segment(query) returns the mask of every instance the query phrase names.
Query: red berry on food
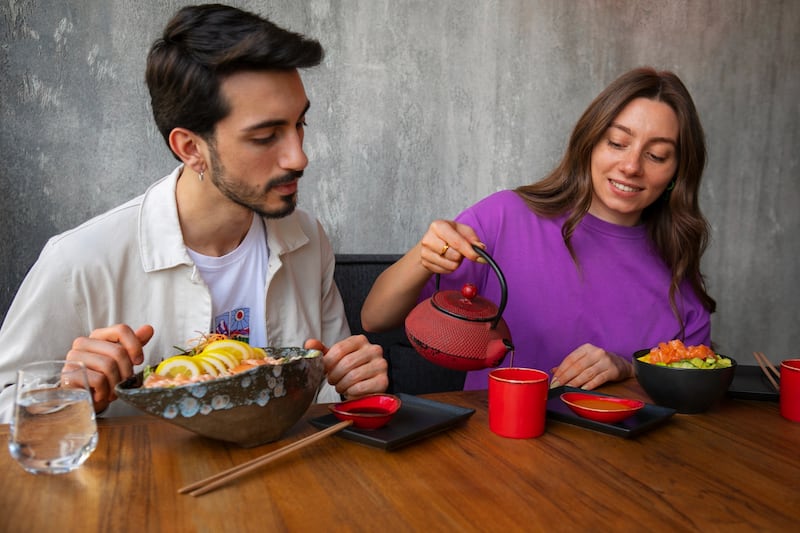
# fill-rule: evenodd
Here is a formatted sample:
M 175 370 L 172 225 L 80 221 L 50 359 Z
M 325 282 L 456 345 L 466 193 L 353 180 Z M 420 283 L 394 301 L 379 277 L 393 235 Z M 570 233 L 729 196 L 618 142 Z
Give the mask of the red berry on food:
M 468 283 L 463 285 L 461 292 L 464 297 L 468 299 L 473 299 L 478 293 L 477 287 L 473 283 Z

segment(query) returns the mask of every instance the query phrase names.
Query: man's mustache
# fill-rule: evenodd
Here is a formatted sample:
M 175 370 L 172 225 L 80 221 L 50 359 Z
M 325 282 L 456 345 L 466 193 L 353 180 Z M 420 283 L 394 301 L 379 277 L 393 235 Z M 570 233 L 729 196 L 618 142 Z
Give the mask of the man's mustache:
M 301 170 L 299 171 L 291 171 L 284 175 L 276 178 L 272 180 L 267 184 L 265 192 L 269 192 L 273 188 L 288 184 L 302 177 L 304 172 Z

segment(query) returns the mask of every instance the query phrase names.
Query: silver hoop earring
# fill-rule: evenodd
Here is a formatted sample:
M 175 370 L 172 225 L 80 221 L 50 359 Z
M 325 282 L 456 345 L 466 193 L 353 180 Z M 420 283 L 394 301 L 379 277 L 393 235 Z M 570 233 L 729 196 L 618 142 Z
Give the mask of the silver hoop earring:
M 204 178 L 204 170 L 202 171 L 200 171 L 198 176 L 199 180 L 200 181 L 202 182 Z

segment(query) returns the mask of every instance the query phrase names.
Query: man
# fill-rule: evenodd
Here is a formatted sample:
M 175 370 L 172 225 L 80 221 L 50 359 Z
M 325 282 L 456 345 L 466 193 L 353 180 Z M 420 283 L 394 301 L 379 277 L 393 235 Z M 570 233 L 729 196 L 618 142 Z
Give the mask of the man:
M 139 197 L 50 240 L 22 284 L 0 331 L 0 422 L 10 420 L 15 369 L 28 361 L 65 358 L 86 363 L 96 411 L 117 415 L 131 409 L 115 401 L 114 386 L 147 365 L 154 365 L 197 337 L 212 332 L 233 333 L 257 346 L 303 346 L 323 349 L 327 381 L 321 387 L 316 400 L 327 401 L 384 391 L 389 383 L 381 348 L 371 344 L 362 336 L 350 336 L 341 298 L 333 280 L 334 253 L 322 227 L 313 217 L 295 207 L 298 182 L 308 161 L 302 147 L 308 101 L 298 69 L 319 65 L 324 53 L 319 43 L 283 29 L 251 13 L 220 5 L 188 6 L 178 11 L 149 52 L 146 75 L 155 121 L 180 166 Z

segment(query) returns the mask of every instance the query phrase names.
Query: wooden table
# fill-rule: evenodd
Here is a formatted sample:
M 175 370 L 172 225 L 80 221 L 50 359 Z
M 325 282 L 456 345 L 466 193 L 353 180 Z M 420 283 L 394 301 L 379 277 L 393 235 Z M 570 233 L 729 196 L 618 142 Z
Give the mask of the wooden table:
M 84 466 L 72 474 L 38 477 L 25 472 L 5 453 L 0 453 L 0 531 L 211 531 L 558 531 L 622 530 L 627 531 L 796 531 L 800 520 L 800 425 L 780 418 L 777 403 L 729 399 L 705 415 L 674 415 L 665 425 L 630 440 L 550 420 L 545 435 L 533 440 L 499 438 L 488 430 L 486 390 L 429 395 L 433 399 L 476 409 L 475 414 L 459 427 L 390 453 L 333 435 L 200 498 L 176 493 L 180 487 L 280 447 L 316 431 L 306 420 L 328 411 L 318 404 L 279 442 L 248 449 L 204 439 L 152 417 L 135 417 L 100 420 L 100 445 Z M 604 387 L 603 392 L 646 399 L 635 381 Z M 0 440 L 7 441 L 9 427 L 0 425 Z

